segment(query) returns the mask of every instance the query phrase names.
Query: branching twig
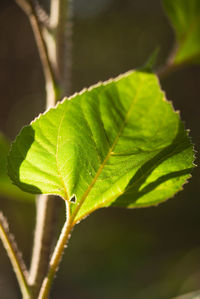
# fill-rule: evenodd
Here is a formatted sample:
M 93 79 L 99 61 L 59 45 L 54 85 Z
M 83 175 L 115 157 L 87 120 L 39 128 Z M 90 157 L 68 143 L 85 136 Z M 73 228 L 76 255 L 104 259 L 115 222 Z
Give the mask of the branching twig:
M 12 264 L 14 270 L 24 299 L 26 298 L 30 298 L 31 291 L 27 281 L 28 273 L 24 262 L 21 254 L 18 249 L 15 241 L 13 235 L 10 234 L 8 224 L 6 219 L 0 211 L 0 237 L 6 250 Z

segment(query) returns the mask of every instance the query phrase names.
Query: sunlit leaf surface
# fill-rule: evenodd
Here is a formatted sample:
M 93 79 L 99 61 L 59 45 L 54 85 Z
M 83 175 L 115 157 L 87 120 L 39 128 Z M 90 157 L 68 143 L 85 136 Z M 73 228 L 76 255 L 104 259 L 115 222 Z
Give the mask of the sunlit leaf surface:
M 6 163 L 6 158 L 8 154 L 9 150 L 9 143 L 8 141 L 3 134 L 0 133 L 0 197 L 1 195 L 14 199 L 23 200 L 27 200 L 34 201 L 34 197 L 28 193 L 26 193 L 22 191 L 14 185 L 10 179 L 7 174 Z
M 179 190 L 190 175 L 193 158 L 193 150 L 183 125 L 180 120 L 179 114 L 174 112 L 171 104 L 165 100 L 165 96 L 160 89 L 158 79 L 154 74 L 137 71 L 131 71 L 113 80 L 98 84 L 75 95 L 71 99 L 66 99 L 36 119 L 28 126 L 23 129 L 12 146 L 8 161 L 9 174 L 15 184 L 26 191 L 36 193 L 57 194 L 67 200 L 73 199 L 71 203 L 72 214 L 76 222 L 96 209 L 110 205 L 130 208 L 154 205 L 172 196 Z

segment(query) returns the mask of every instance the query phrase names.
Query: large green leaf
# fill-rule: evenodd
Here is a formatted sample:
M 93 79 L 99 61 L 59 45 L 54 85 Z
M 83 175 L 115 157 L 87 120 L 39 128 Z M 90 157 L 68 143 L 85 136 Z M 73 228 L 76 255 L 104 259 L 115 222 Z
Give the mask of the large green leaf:
M 33 200 L 33 196 L 28 193 L 26 193 L 22 191 L 14 185 L 12 183 L 10 179 L 7 174 L 6 163 L 6 158 L 8 154 L 10 145 L 8 141 L 3 134 L 0 133 L 0 195 L 3 195 L 11 198 L 14 199 L 25 200 L 23 199 L 29 200 Z
M 178 48 L 175 57 L 174 63 L 179 64 L 189 62 L 193 62 L 200 63 L 200 0 L 163 0 L 164 6 L 167 13 L 172 23 L 175 30 Z
M 15 184 L 27 192 L 38 193 L 57 194 L 66 199 L 71 201 L 71 209 L 76 222 L 94 210 L 110 205 L 128 207 L 146 206 L 159 203 L 174 195 L 190 175 L 193 158 L 193 150 L 183 125 L 180 121 L 179 114 L 174 112 L 170 103 L 165 100 L 164 95 L 159 86 L 158 80 L 154 74 L 137 71 L 131 71 L 115 79 L 92 87 L 60 103 L 54 108 L 41 115 L 28 126 L 23 129 L 12 146 L 8 161 L 9 174 Z

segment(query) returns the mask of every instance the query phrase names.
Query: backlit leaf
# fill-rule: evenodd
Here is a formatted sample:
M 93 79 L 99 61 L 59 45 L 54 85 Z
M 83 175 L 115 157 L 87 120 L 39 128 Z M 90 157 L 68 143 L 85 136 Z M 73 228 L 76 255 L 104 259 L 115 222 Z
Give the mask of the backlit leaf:
M 107 206 L 136 207 L 154 205 L 172 196 L 179 190 L 190 175 L 193 159 L 193 150 L 183 125 L 180 120 L 179 114 L 174 112 L 171 104 L 165 100 L 164 94 L 160 89 L 157 77 L 153 74 L 137 71 L 131 71 L 113 80 L 98 84 L 75 95 L 69 99 L 64 100 L 56 106 L 37 118 L 28 126 L 23 129 L 12 146 L 8 161 L 8 170 L 13 182 L 25 191 L 36 193 L 57 194 L 67 200 L 71 199 L 71 210 L 75 223 L 96 209 Z
M 8 141 L 3 134 L 0 133 L 0 194 L 13 199 L 23 200 L 27 200 L 34 201 L 34 197 L 30 194 L 22 191 L 14 185 L 13 184 L 7 174 L 6 163 L 6 158 L 8 154 L 10 145 Z

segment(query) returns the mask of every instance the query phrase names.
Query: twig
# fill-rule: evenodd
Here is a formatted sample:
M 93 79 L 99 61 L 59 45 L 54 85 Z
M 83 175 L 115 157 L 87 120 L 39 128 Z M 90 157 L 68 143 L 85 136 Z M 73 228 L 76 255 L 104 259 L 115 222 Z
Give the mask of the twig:
M 21 7 L 28 17 L 33 30 L 38 49 L 41 61 L 43 68 L 45 78 L 46 86 L 47 99 L 47 103 L 46 107 L 48 108 L 52 107 L 55 103 L 57 95 L 56 92 L 56 81 L 52 67 L 52 66 L 49 59 L 47 47 L 42 33 L 42 29 L 39 22 L 35 7 L 31 0 L 28 1 L 24 0 L 15 0 L 17 4 Z
M 35 9 L 38 19 L 44 26 L 45 27 L 49 29 L 50 29 L 49 21 L 49 17 L 47 13 L 40 4 L 37 0 L 34 0 L 35 4 Z
M 27 281 L 28 273 L 24 262 L 21 254 L 18 249 L 15 241 L 13 235 L 11 235 L 9 231 L 9 227 L 6 219 L 0 211 L 0 237 L 6 250 L 12 264 L 14 270 L 24 299 L 26 298 L 26 299 L 30 298 L 31 293 L 30 288 Z
M 55 38 L 55 54 L 57 65 L 57 72 L 60 88 L 61 86 L 61 96 L 68 96 L 70 92 L 71 72 L 71 67 L 72 57 L 71 59 L 72 51 L 72 42 L 71 38 L 72 34 L 72 20 L 71 22 L 73 12 L 72 5 L 72 0 L 51 0 L 50 15 L 49 21 L 50 23 L 50 28 L 54 29 L 53 33 Z
M 36 224 L 34 241 L 33 246 L 33 251 L 29 276 L 28 282 L 32 289 L 34 296 L 36 296 L 39 291 L 42 281 L 46 274 L 48 267 L 52 243 L 54 237 L 55 221 L 55 217 L 58 204 L 58 201 L 51 197 L 47 197 L 46 195 L 42 195 L 37 198 Z M 45 78 L 46 84 L 46 109 L 54 105 L 56 101 L 56 82 L 51 63 L 48 55 L 47 46 L 43 37 L 43 33 L 41 24 L 39 22 L 38 18 L 34 4 L 30 1 L 20 0 L 16 0 L 17 4 L 21 7 L 28 17 L 32 27 L 37 45 L 40 56 Z

